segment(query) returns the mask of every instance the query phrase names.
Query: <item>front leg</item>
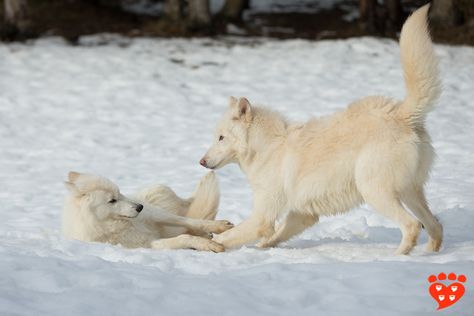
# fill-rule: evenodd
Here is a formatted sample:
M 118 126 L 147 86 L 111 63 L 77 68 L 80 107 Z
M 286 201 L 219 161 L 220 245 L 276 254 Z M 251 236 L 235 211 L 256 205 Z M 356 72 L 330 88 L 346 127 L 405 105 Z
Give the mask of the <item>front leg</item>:
M 275 219 L 278 217 L 279 204 L 273 203 L 265 204 L 265 202 L 274 202 L 275 199 L 263 199 L 255 201 L 254 210 L 251 216 L 232 229 L 214 237 L 215 241 L 223 245 L 227 248 L 236 248 L 246 244 L 254 242 L 261 238 L 268 238 L 275 233 L 274 228 Z
M 142 220 L 147 221 L 152 221 L 158 224 L 168 226 L 173 226 L 184 227 L 191 230 L 196 232 L 213 233 L 221 233 L 233 227 L 233 224 L 226 220 L 204 220 L 196 219 L 175 215 L 162 210 L 157 208 L 154 208 L 146 204 L 145 208 L 140 215 Z
M 276 246 L 278 243 L 283 242 L 288 240 L 292 237 L 299 234 L 309 227 L 315 224 L 319 219 L 318 215 L 313 214 L 308 212 L 291 211 L 281 223 L 277 227 L 276 233 L 269 238 L 262 240 L 257 246 L 261 248 L 264 248 Z

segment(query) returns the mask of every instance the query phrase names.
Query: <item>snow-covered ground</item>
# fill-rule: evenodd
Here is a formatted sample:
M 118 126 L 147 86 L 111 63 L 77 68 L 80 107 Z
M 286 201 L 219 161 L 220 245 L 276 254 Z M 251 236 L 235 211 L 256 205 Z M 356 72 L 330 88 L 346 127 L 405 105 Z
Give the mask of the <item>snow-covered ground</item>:
M 426 121 L 439 156 L 426 190 L 432 207 L 445 229 L 445 244 L 440 254 L 425 253 L 426 233 L 422 233 L 420 243 L 410 256 L 393 256 L 401 236 L 397 227 L 364 206 L 346 215 L 329 218 L 278 248 L 262 250 L 250 246 L 220 254 L 180 250 L 176 251 L 128 250 L 115 246 L 64 240 L 59 231 L 61 205 L 65 190 L 62 183 L 69 170 L 93 172 L 108 176 L 129 193 L 157 182 L 169 184 L 183 196 L 189 195 L 200 177 L 207 171 L 197 164 L 211 140 L 215 122 L 226 108 L 229 95 L 246 96 L 253 102 L 266 104 L 285 113 L 293 120 L 303 120 L 312 115 L 327 115 L 364 95 L 381 94 L 402 98 L 404 91 L 397 44 L 393 41 L 367 38 L 340 41 L 200 40 L 115 39 L 110 42 L 94 37 L 82 40 L 80 46 L 69 46 L 58 39 L 50 38 L 26 44 L 0 44 L 0 216 L 0 315 L 360 315 L 409 315 L 434 313 L 437 305 L 429 295 L 427 278 L 431 273 L 453 272 L 467 276 L 465 297 L 442 313 L 471 316 L 474 311 L 473 287 L 474 271 L 474 48 L 437 46 L 445 90 L 438 105 Z M 218 171 L 222 193 L 220 217 L 238 223 L 251 213 L 251 192 L 243 175 L 235 166 Z

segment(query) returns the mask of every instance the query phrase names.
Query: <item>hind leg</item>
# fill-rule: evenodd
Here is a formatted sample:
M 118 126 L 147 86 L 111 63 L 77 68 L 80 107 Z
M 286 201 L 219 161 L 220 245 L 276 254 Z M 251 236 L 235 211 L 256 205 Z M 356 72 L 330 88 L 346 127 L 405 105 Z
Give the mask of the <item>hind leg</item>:
M 356 187 L 362 196 L 364 200 L 378 212 L 394 221 L 399 226 L 402 233 L 402 240 L 396 252 L 398 254 L 408 254 L 416 244 L 421 228 L 421 223 L 406 210 L 402 204 L 401 199 L 401 193 L 412 183 L 414 175 L 419 167 L 419 157 L 417 148 L 415 144 L 416 138 L 412 133 L 402 133 L 393 128 L 390 133 L 391 137 L 377 138 L 374 134 L 374 138 L 378 140 L 366 146 L 364 150 L 360 153 L 356 163 L 355 174 Z
M 190 203 L 190 204 L 185 216 L 198 219 L 205 219 L 210 220 L 215 218 L 217 214 L 219 203 L 220 195 L 218 181 L 216 176 L 214 172 L 209 172 L 201 179 L 195 190 L 192 198 L 187 199 Z
M 421 228 L 421 224 L 406 211 L 395 194 L 391 194 L 387 192 L 381 192 L 374 188 L 374 191 L 368 194 L 362 194 L 365 201 L 377 211 L 383 215 L 391 219 L 399 225 L 402 233 L 402 240 L 395 254 L 408 254 L 416 244 Z
M 319 220 L 318 216 L 308 213 L 303 213 L 291 211 L 286 217 L 278 226 L 276 231 L 270 238 L 262 239 L 256 246 L 263 248 L 272 247 L 280 243 L 288 240 L 292 237 L 299 234 L 309 227 L 315 224 Z
M 433 215 L 429 208 L 422 188 L 413 188 L 413 189 L 404 191 L 402 195 L 402 200 L 405 204 L 415 215 L 422 223 L 427 231 L 429 236 L 429 241 L 427 247 L 427 251 L 439 251 L 442 244 L 443 234 L 443 230 L 442 226 L 438 221 Z

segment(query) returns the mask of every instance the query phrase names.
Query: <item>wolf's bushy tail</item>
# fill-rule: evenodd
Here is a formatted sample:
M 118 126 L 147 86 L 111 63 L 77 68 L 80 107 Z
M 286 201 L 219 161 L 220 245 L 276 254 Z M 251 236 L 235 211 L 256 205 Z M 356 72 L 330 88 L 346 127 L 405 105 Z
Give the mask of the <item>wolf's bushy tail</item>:
M 219 204 L 220 194 L 218 183 L 217 179 L 214 172 L 210 172 L 205 175 L 197 186 L 194 193 L 192 198 L 189 199 L 190 203 L 188 211 L 186 215 L 188 217 L 199 219 L 214 219 L 217 213 Z
M 398 109 L 398 115 L 415 125 L 422 124 L 426 115 L 431 109 L 434 103 L 441 93 L 441 85 L 438 76 L 438 61 L 435 55 L 433 46 L 428 29 L 427 16 L 430 4 L 428 4 L 415 11 L 407 20 L 404 24 L 401 33 L 400 39 L 401 61 L 403 66 L 407 95 L 405 99 Z

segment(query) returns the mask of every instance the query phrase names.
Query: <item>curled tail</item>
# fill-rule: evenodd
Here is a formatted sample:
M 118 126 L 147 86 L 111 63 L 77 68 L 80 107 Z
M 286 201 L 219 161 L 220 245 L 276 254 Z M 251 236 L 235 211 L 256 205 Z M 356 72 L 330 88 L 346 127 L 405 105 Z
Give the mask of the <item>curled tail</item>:
M 435 55 L 433 45 L 429 34 L 427 22 L 427 16 L 430 4 L 427 4 L 414 12 L 403 25 L 400 38 L 401 60 L 403 65 L 404 75 L 407 92 L 407 96 L 398 109 L 398 114 L 412 124 L 418 125 L 423 123 L 425 116 L 431 109 L 433 104 L 439 96 L 441 92 L 441 85 L 438 76 L 438 61 Z
M 199 219 L 214 219 L 217 213 L 219 204 L 220 194 L 218 183 L 217 179 L 214 172 L 210 172 L 204 176 L 196 188 L 192 198 L 189 199 L 190 203 L 188 211 L 186 215 L 188 217 Z

